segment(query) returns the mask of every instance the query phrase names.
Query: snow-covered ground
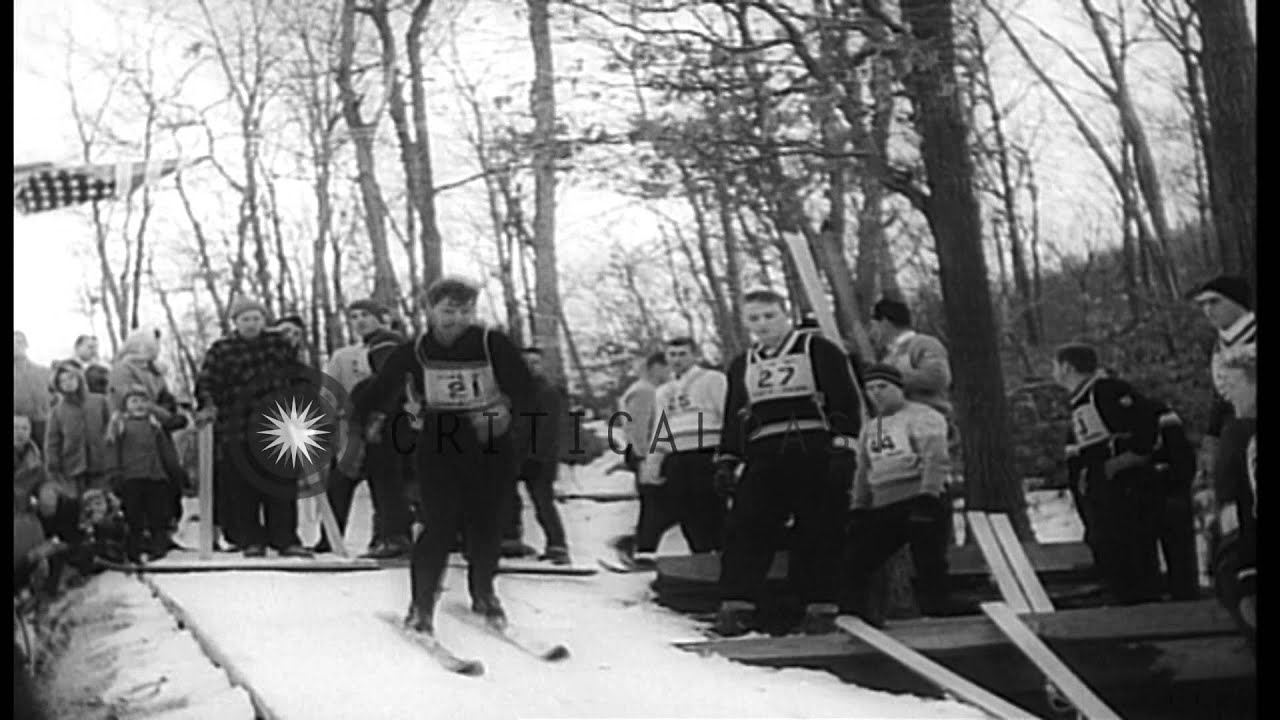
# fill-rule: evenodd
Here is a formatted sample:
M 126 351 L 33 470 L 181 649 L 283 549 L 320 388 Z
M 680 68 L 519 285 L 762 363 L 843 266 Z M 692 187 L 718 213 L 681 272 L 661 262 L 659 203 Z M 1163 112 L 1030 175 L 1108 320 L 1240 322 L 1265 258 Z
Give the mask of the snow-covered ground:
M 940 718 L 983 717 L 966 705 L 879 692 L 844 684 L 824 672 L 795 669 L 774 670 L 736 664 L 718 657 L 702 657 L 673 648 L 671 641 L 698 637 L 691 620 L 649 603 L 648 576 L 602 573 L 589 577 L 499 576 L 498 587 L 513 623 L 570 646 L 573 656 L 560 664 L 543 663 L 474 630 L 443 609 L 437 620 L 439 636 L 460 655 L 484 660 L 488 671 L 479 679 L 450 675 L 376 617 L 378 613 L 404 613 L 409 595 L 408 569 L 336 574 L 253 572 L 151 576 L 158 587 L 181 606 L 192 622 L 250 682 L 261 699 L 280 720 L 589 717 L 787 717 Z M 573 501 L 561 504 L 575 560 L 586 565 L 605 554 L 605 540 L 632 527 L 637 509 L 634 502 L 601 503 Z M 602 476 L 615 459 L 609 456 L 574 473 L 590 487 L 626 490 L 630 475 Z M 363 486 L 355 501 L 348 545 L 363 549 L 369 537 L 369 500 Z M 450 569 L 441 605 L 462 608 L 468 603 L 464 570 Z M 662 553 L 687 552 L 677 530 L 665 538 Z M 526 540 L 540 548 L 541 537 L 528 507 Z

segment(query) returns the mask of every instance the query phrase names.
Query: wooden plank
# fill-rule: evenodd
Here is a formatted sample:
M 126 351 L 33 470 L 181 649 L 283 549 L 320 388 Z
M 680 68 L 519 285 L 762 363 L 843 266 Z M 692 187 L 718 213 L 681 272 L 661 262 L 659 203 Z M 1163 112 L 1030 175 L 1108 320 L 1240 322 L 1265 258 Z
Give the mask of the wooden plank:
M 1071 642 L 1147 642 L 1194 638 L 1219 638 L 1236 636 L 1236 628 L 1230 615 L 1214 600 L 1158 603 L 1119 607 L 1059 610 L 1051 615 L 1025 615 L 1023 621 L 1045 640 Z M 768 662 L 783 662 L 789 660 L 835 658 L 867 654 L 871 649 L 839 633 L 823 635 L 720 639 L 676 644 L 683 649 L 714 652 L 736 660 Z M 928 653 L 977 650 L 1007 643 L 1007 637 L 983 615 L 948 618 L 926 618 L 888 623 L 885 631 L 899 641 L 917 651 Z
M 349 558 L 350 554 L 345 545 L 344 537 L 326 493 L 321 491 L 316 497 L 317 502 L 320 513 L 320 519 L 330 546 L 339 557 Z M 315 474 L 307 478 L 304 486 L 311 487 L 318 481 Z
M 996 581 L 1002 598 L 1017 612 L 1024 613 L 1029 612 L 1031 608 L 1006 559 L 996 540 L 987 515 L 981 512 L 971 511 L 965 513 L 970 528 Z
M 213 483 L 214 439 L 212 423 L 197 428 L 198 447 L 197 447 L 200 525 L 199 530 L 199 558 L 207 560 L 212 558 L 214 541 L 214 508 Z
M 206 559 L 199 558 L 198 553 L 175 553 L 150 563 L 132 564 L 100 563 L 105 567 L 126 572 L 159 573 L 180 573 L 246 571 L 336 572 L 377 570 L 381 567 L 376 561 L 369 559 L 325 560 L 277 557 L 247 558 L 233 555 Z
M 872 627 L 857 617 L 842 616 L 836 619 L 837 627 L 877 649 L 935 684 L 940 688 L 998 718 L 1021 719 L 1035 716 L 1034 715 L 958 675 L 941 665 L 900 643 L 890 636 Z
M 1054 684 L 1080 713 L 1089 720 L 1119 720 L 1119 715 L 1089 688 L 1014 612 L 1009 606 L 1003 603 L 982 603 L 982 610 L 1004 633 L 1045 675 L 1047 680 Z
M 791 231 L 785 231 L 781 233 L 792 258 L 798 275 L 823 334 L 838 346 L 844 347 L 842 337 L 831 305 L 823 289 L 812 254 L 806 239 L 802 234 Z M 855 375 L 853 384 L 859 399 L 861 419 L 864 425 L 869 419 L 869 404 L 862 388 Z
M 1015 533 L 1007 513 L 989 513 L 988 518 L 996 539 L 1022 590 L 1032 611 L 1038 613 L 1052 613 L 1055 609 L 1044 587 L 1040 581 Z

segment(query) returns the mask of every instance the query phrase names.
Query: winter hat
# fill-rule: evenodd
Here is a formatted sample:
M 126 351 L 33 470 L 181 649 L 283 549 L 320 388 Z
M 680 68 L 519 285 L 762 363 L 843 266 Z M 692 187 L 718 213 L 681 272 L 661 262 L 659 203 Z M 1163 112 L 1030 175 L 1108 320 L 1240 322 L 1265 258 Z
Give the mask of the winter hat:
M 306 326 L 301 316 L 297 314 L 289 314 L 281 317 L 276 321 L 275 325 L 290 324 L 294 325 L 305 332 Z
M 891 365 L 885 364 L 876 364 L 867 370 L 863 377 L 864 383 L 869 383 L 874 380 L 878 380 L 890 383 L 902 389 L 904 382 L 902 372 L 897 368 Z
M 1239 276 L 1230 276 L 1224 275 L 1213 279 L 1187 293 L 1186 298 L 1194 300 L 1207 293 L 1215 293 L 1234 302 L 1247 310 L 1253 310 L 1250 287 L 1247 279 Z
M 357 310 L 362 310 L 374 316 L 380 320 L 389 313 L 388 309 L 380 303 L 370 298 L 355 301 L 349 304 L 347 309 L 348 313 Z
M 233 321 L 243 313 L 255 310 L 259 312 L 266 318 L 268 314 L 266 306 L 258 300 L 247 297 L 243 297 L 232 303 L 229 316 Z
M 907 305 L 900 301 L 884 297 L 873 306 L 872 319 L 877 320 L 886 320 L 899 327 L 908 327 L 911 323 L 911 314 Z

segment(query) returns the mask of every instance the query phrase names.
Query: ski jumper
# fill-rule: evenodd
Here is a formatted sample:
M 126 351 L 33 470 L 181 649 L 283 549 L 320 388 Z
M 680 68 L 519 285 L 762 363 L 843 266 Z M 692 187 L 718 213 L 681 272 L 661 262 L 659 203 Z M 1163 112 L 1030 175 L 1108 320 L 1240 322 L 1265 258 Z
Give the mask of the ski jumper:
M 1158 528 L 1165 500 L 1151 458 L 1159 436 L 1159 416 L 1153 403 L 1139 395 L 1129 384 L 1118 379 L 1096 375 L 1083 383 L 1071 396 L 1072 423 L 1066 453 L 1070 486 L 1085 527 L 1085 537 L 1106 587 L 1120 603 L 1136 603 L 1159 599 L 1161 582 L 1156 551 Z M 1124 463 L 1114 468 L 1108 477 L 1108 463 Z M 1134 460 L 1126 464 L 1125 456 Z
M 950 465 L 947 444 L 947 420 L 940 412 L 926 404 L 908 401 L 893 413 L 876 416 L 864 427 L 859 442 L 860 460 L 854 482 L 853 511 L 846 543 L 847 595 L 843 602 L 853 611 L 865 610 L 863 597 L 870 575 L 905 544 L 909 544 L 917 576 L 917 600 L 924 615 L 937 615 L 946 605 L 947 554 L 950 526 L 944 492 Z
M 648 492 L 650 502 L 642 504 L 636 539 L 636 552 L 654 553 L 665 531 L 678 522 L 691 550 L 696 553 L 718 550 L 721 546 L 725 511 L 724 501 L 714 490 L 714 454 L 720 440 L 727 381 L 725 375 L 717 370 L 694 366 L 678 377 L 673 378 L 658 388 L 655 395 L 655 428 L 648 450 L 653 451 L 643 462 L 656 470 L 649 479 L 642 465 L 641 482 L 651 488 Z
M 729 368 L 729 388 L 719 455 L 743 458 L 747 465 L 733 496 L 721 562 L 720 586 L 724 601 L 757 602 L 789 516 L 795 516 L 788 573 L 793 589 L 807 603 L 835 603 L 844 512 L 848 505 L 849 478 L 830 472 L 834 452 L 850 452 L 860 428 L 860 406 L 848 357 L 833 343 L 814 334 L 792 331 L 775 350 L 756 345 L 735 359 Z M 833 451 L 833 444 L 847 449 Z
M 412 604 L 418 613 L 431 618 L 449 553 L 462 523 L 468 561 L 468 587 L 474 601 L 494 597 L 494 578 L 499 556 L 501 530 L 518 461 L 509 432 L 512 413 L 530 407 L 535 382 L 517 349 L 504 333 L 475 326 L 466 329 L 451 345 L 443 345 L 428 331 L 411 343 L 402 344 L 389 355 L 366 395 L 356 402 L 360 415 L 376 410 L 392 417 L 407 374 L 411 376 L 414 392 L 423 399 L 421 430 L 409 434 L 407 423 L 387 421 L 383 427 L 399 452 L 413 453 L 426 526 L 414 546 L 411 567 Z

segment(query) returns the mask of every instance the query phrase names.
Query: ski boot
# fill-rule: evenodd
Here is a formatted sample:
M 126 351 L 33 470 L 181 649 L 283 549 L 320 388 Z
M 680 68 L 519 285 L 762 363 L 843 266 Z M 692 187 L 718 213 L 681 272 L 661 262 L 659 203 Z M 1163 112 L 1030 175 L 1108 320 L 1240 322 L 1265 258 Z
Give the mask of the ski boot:
M 806 635 L 818 635 L 836 632 L 835 620 L 839 612 L 839 607 L 833 603 L 811 603 L 806 605 L 804 617 L 801 624 L 801 632 Z
M 750 629 L 750 624 L 754 617 L 756 610 L 756 604 L 744 601 L 728 600 L 721 603 L 717 612 L 712 631 L 722 637 L 736 637 L 746 634 Z
M 432 615 L 432 611 L 419 608 L 416 604 L 412 604 L 404 621 L 404 626 L 409 631 L 426 635 L 434 636 L 434 627 Z
M 501 557 L 506 558 L 523 558 L 537 555 L 536 550 L 519 539 L 502 540 L 500 551 Z
M 545 553 L 537 558 L 541 561 L 549 561 L 552 565 L 561 566 L 567 566 L 571 564 L 571 559 L 566 547 L 548 547 Z
M 496 595 L 473 597 L 472 608 L 473 612 L 483 616 L 487 623 L 500 629 L 505 629 L 507 622 L 507 617 L 500 601 Z

